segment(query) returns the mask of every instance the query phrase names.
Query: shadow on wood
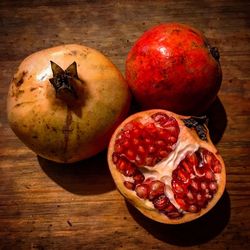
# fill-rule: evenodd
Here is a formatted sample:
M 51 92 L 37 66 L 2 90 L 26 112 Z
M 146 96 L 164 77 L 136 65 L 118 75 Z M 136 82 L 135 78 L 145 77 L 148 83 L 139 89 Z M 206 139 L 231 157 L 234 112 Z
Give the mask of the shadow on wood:
M 208 126 L 210 134 L 211 139 L 215 145 L 216 144 L 221 140 L 227 126 L 227 117 L 226 112 L 218 96 L 216 99 L 209 109 L 207 113 L 207 115 L 209 119 Z
M 198 219 L 194 221 L 183 224 L 177 225 L 168 225 L 159 223 L 152 220 L 146 217 L 142 214 L 130 204 L 127 201 L 127 206 L 130 213 L 135 220 L 146 230 L 155 237 L 160 240 L 173 245 L 184 246 L 192 246 L 201 244 L 207 242 L 215 237 L 221 233 L 228 223 L 230 216 L 230 199 L 228 193 L 225 191 L 222 197 L 215 207 L 205 215 Z
M 59 185 L 68 191 L 76 194 L 85 195 L 91 195 L 104 193 L 115 189 L 114 183 L 109 171 L 107 162 L 106 157 L 106 151 L 105 151 L 89 159 L 81 161 L 71 164 L 62 164 L 51 161 L 38 156 L 38 162 L 45 173 L 54 181 Z

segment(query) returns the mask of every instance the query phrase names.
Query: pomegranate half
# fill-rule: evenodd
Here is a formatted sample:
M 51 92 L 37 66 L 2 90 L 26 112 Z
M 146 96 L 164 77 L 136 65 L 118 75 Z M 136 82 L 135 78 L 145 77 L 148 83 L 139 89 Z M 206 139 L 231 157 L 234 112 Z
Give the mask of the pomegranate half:
M 146 216 L 156 221 L 168 224 L 178 224 L 191 221 L 205 214 L 215 205 L 222 195 L 225 188 L 226 176 L 224 162 L 217 150 L 210 140 L 205 117 L 192 117 L 182 116 L 165 110 L 157 109 L 153 109 L 133 114 L 121 123 L 114 133 L 111 139 L 108 150 L 108 162 L 111 173 L 119 191 L 130 202 Z
M 78 161 L 87 158 L 96 154 L 106 147 L 115 128 L 125 117 L 129 108 L 130 100 L 130 95 L 128 87 L 121 73 L 110 60 L 101 53 L 94 49 L 88 47 L 75 44 L 69 44 L 42 50 L 31 55 L 24 60 L 20 65 L 11 82 L 8 95 L 7 104 L 7 110 L 9 123 L 12 129 L 19 138 L 31 149 L 37 154 L 43 157 L 58 162 L 67 163 Z
M 194 28 L 183 24 L 175 23 L 165 23 L 156 26 L 145 32 L 135 43 L 128 54 L 126 62 L 126 79 L 136 100 L 140 104 L 143 109 L 159 108 L 169 110 L 181 114 L 195 115 L 204 113 L 214 101 L 221 85 L 222 75 L 219 59 L 219 53 L 217 48 L 211 46 L 206 38 L 201 32 Z

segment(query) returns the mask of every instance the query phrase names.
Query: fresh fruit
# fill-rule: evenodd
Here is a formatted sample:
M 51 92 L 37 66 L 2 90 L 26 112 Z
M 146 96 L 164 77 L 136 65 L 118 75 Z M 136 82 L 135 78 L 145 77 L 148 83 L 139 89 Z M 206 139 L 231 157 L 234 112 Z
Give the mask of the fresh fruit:
M 7 109 L 9 124 L 17 136 L 31 149 L 37 154 L 45 158 L 58 162 L 68 163 L 78 161 L 87 158 L 96 154 L 106 147 L 113 132 L 116 127 L 125 117 L 129 108 L 130 96 L 128 87 L 122 75 L 109 59 L 99 52 L 91 48 L 74 44 L 70 44 L 46 49 L 35 53 L 26 58 L 20 65 L 10 84 L 7 103 Z
M 148 217 L 156 221 L 168 224 L 179 224 L 193 220 L 207 213 L 217 202 L 224 192 L 226 179 L 225 168 L 224 163 L 220 155 L 210 139 L 208 129 L 206 126 L 206 117 L 192 117 L 182 116 L 165 110 L 157 109 L 153 109 L 133 114 L 123 121 L 115 131 L 110 142 L 108 152 L 108 161 L 110 170 L 113 178 L 121 194 L 139 210 Z
M 202 33 L 195 29 L 186 25 L 175 23 L 167 23 L 156 26 L 147 31 L 137 40 L 127 56 L 126 65 L 126 79 L 137 101 L 143 109 L 152 109 L 157 108 L 169 110 L 181 114 L 196 115 L 205 112 L 214 101 L 221 85 L 222 75 L 219 59 L 219 53 L 216 47 L 211 47 L 208 41 Z

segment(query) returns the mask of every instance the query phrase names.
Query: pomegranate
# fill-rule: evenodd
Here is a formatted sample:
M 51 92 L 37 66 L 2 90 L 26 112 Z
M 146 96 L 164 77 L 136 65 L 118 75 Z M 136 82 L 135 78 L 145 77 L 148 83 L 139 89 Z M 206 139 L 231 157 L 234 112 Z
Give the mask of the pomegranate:
M 197 115 L 205 112 L 215 99 L 219 90 L 222 79 L 222 74 L 219 59 L 219 53 L 217 48 L 211 47 L 208 41 L 201 32 L 189 26 L 177 23 L 167 23 L 156 26 L 145 32 L 136 42 L 128 54 L 126 62 L 126 79 L 137 101 L 143 109 L 159 108 L 169 110 L 181 114 Z
M 110 60 L 101 53 L 89 47 L 73 44 L 69 44 L 46 49 L 35 53 L 26 58 L 20 65 L 10 84 L 7 103 L 7 109 L 9 124 L 17 136 L 31 149 L 37 154 L 45 158 L 58 162 L 68 163 L 78 161 L 87 158 L 96 154 L 106 147 L 115 128 L 125 117 L 129 108 L 130 96 L 128 87 L 123 77 L 119 71 Z
M 156 221 L 168 224 L 179 224 L 193 220 L 205 214 L 215 205 L 222 195 L 224 191 L 226 178 L 224 162 L 210 139 L 208 129 L 206 125 L 206 117 L 192 117 L 182 116 L 165 110 L 157 109 L 153 109 L 133 114 L 123 121 L 115 131 L 110 142 L 108 152 L 108 161 L 110 170 L 113 178 L 121 194 L 139 210 L 148 217 Z

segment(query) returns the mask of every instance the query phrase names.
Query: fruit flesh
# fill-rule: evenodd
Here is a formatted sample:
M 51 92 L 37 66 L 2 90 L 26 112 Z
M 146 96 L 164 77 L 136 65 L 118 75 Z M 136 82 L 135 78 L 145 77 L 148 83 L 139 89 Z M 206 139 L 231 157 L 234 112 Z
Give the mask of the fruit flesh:
M 190 27 L 179 24 L 162 24 L 151 29 L 144 33 L 138 40 L 132 48 L 128 55 L 126 62 L 126 79 L 137 101 L 141 104 L 144 109 L 156 108 L 160 108 L 172 111 L 181 114 L 197 115 L 205 111 L 215 99 L 221 83 L 221 70 L 218 61 L 210 54 L 209 47 L 205 38 L 200 32 Z
M 225 185 L 225 171 L 223 166 L 223 162 L 219 156 L 217 151 L 213 146 L 208 143 L 210 141 L 209 136 L 207 142 L 198 140 L 196 132 L 187 128 L 176 114 L 174 117 L 178 123 L 179 131 L 178 140 L 174 145 L 166 158 L 163 158 L 153 166 L 136 165 L 136 161 L 132 162 L 133 168 L 136 169 L 127 176 L 122 174 L 116 161 L 110 157 L 109 164 L 113 178 L 122 194 L 144 214 L 153 219 L 164 223 L 177 224 L 192 220 L 202 215 L 213 207 L 223 192 Z M 125 133 L 129 123 L 137 122 L 148 123 L 152 116 L 159 112 L 153 110 L 139 113 L 133 116 L 134 118 L 128 118 L 118 129 L 113 136 L 110 145 L 113 149 L 109 147 L 109 155 L 112 153 L 118 159 L 117 154 L 121 156 L 124 162 L 123 169 L 126 169 L 126 165 L 132 163 L 127 159 L 125 154 L 121 150 L 119 153 L 115 152 L 115 146 L 119 139 L 121 133 Z M 213 170 L 205 177 L 197 176 L 198 166 L 204 165 L 204 171 Z M 195 180 L 198 184 L 200 193 L 193 190 L 191 184 Z M 204 163 L 208 156 L 210 168 Z M 175 183 L 182 183 L 177 190 Z M 133 178 L 139 174 L 140 178 Z M 192 202 L 191 195 L 195 196 Z M 181 189 L 186 188 L 184 193 Z M 194 171 L 194 164 L 196 168 Z
M 107 145 L 111 135 L 114 129 L 125 116 L 129 107 L 130 97 L 128 87 L 121 74 L 118 70 L 106 57 L 96 50 L 87 47 L 73 44 L 55 47 L 37 52 L 26 58 L 21 64 L 11 83 L 8 96 L 7 107 L 8 119 L 11 127 L 17 136 L 30 148 L 39 155 L 48 159 L 59 162 L 73 162 L 87 158 L 103 150 Z M 77 85 L 78 93 L 78 98 L 75 102 L 67 103 L 56 97 L 55 89 L 49 81 L 52 77 L 52 71 L 50 65 L 50 61 L 57 63 L 63 70 L 75 61 L 77 64 L 77 69 L 78 75 L 81 80 L 81 84 Z

